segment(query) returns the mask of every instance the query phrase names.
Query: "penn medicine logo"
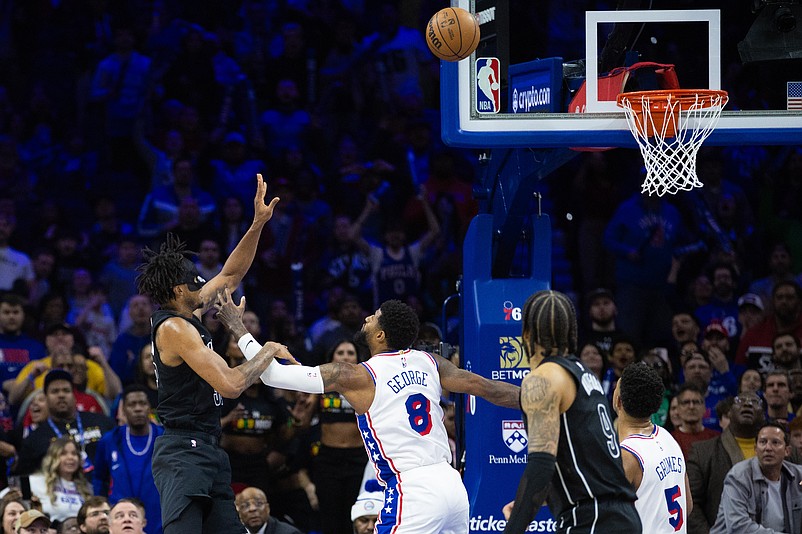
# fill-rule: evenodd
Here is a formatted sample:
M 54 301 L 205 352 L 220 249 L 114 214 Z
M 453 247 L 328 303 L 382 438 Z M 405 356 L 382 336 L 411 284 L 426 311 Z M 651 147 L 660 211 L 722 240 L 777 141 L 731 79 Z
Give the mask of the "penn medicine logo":
M 506 446 L 514 453 L 518 453 L 526 449 L 528 444 L 528 440 L 525 427 L 522 420 L 502 420 L 502 437 Z

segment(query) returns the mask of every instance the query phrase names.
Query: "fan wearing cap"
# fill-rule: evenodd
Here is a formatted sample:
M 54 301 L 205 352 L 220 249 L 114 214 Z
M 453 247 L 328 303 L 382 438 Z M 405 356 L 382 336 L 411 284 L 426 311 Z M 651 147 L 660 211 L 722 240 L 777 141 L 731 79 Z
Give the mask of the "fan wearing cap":
M 137 285 L 140 293 L 147 294 L 161 308 L 151 316 L 151 334 L 158 385 L 158 415 L 166 430 L 155 442 L 152 465 L 154 480 L 160 495 L 164 534 L 199 532 L 244 533 L 245 529 L 238 518 L 234 504 L 229 458 L 219 445 L 222 398 L 236 398 L 259 378 L 276 355 L 292 359 L 285 347 L 268 341 L 252 360 L 232 369 L 214 349 L 211 334 L 201 321 L 201 314 L 210 309 L 223 290 L 230 297 L 229 288 L 237 287 L 251 266 L 263 227 L 272 218 L 278 197 L 265 204 L 267 187 L 261 175 L 257 175 L 253 222 L 227 260 L 219 274 L 207 282 L 199 274 L 183 243 L 170 233 L 158 252 L 144 248 L 145 261 L 138 269 Z
M 761 322 L 765 317 L 765 310 L 763 300 L 760 296 L 754 293 L 747 293 L 738 298 L 738 322 L 740 326 L 741 334 L 741 339 L 745 332 Z
M 384 498 L 382 492 L 363 492 L 358 497 L 351 509 L 351 519 L 353 523 L 353 534 L 370 534 L 374 532 L 374 528 L 380 511 L 383 505 Z
M 81 450 L 84 473 L 91 483 L 96 445 L 104 433 L 112 429 L 114 424 L 110 418 L 102 414 L 77 411 L 72 376 L 67 370 L 55 369 L 48 372 L 44 380 L 44 389 L 48 414 L 48 418 L 23 439 L 18 451 L 19 455 L 15 470 L 18 475 L 30 474 L 39 468 L 52 440 L 65 436 L 72 436 Z
M 50 519 L 44 514 L 38 510 L 32 509 L 22 513 L 15 522 L 14 529 L 15 534 L 48 534 L 51 523 Z

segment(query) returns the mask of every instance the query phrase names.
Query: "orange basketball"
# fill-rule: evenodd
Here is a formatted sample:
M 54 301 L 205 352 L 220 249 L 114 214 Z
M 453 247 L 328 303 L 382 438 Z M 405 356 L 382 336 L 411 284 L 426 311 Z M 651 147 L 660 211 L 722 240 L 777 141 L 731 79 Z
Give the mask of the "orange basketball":
M 439 58 L 446 61 L 458 61 L 469 57 L 477 48 L 480 38 L 480 28 L 476 17 L 467 10 L 456 7 L 449 7 L 440 10 L 432 16 L 427 25 L 425 35 L 428 46 L 432 53 Z

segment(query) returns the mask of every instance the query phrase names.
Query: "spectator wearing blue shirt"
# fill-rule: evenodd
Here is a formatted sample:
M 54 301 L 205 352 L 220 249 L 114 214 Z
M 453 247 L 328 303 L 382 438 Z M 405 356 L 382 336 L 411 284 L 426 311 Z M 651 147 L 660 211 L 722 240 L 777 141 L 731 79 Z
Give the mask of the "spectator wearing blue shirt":
M 145 532 L 149 534 L 160 533 L 162 528 L 159 494 L 154 484 L 151 463 L 154 444 L 157 437 L 163 434 L 164 429 L 149 420 L 150 404 L 144 387 L 137 384 L 126 386 L 122 396 L 122 410 L 127 423 L 104 434 L 97 446 L 95 457 L 95 469 L 93 484 L 95 494 L 108 497 L 109 502 L 112 506 L 123 498 L 135 497 L 143 501 L 147 520 Z

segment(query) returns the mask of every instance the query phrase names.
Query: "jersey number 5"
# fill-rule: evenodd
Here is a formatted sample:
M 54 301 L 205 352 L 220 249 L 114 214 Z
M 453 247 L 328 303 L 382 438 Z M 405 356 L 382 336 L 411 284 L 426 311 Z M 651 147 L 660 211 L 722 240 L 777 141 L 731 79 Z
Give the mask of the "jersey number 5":
M 682 527 L 684 522 L 683 511 L 677 499 L 681 496 L 681 491 L 678 485 L 665 489 L 665 494 L 668 511 L 670 515 L 668 519 L 669 523 L 673 527 L 675 532 L 680 530 Z
M 423 436 L 427 435 L 432 430 L 432 421 L 430 413 L 430 401 L 426 396 L 420 393 L 409 395 L 405 403 L 406 408 L 410 425 L 413 430 Z

